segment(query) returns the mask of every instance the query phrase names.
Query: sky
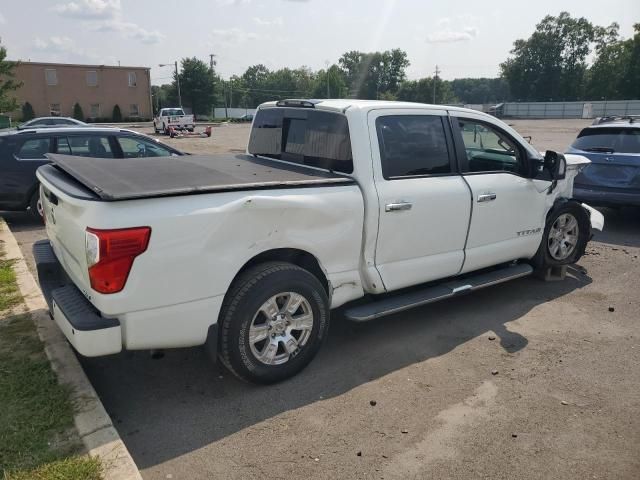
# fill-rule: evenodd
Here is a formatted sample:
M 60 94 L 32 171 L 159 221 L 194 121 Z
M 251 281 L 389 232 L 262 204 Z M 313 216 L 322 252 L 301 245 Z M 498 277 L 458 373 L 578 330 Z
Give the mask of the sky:
M 163 0 L 1 0 L 0 5 L 0 38 L 12 60 L 140 66 L 151 67 L 152 84 L 171 83 L 171 68 L 158 65 L 193 56 L 209 62 L 209 54 L 215 54 L 216 68 L 223 78 L 242 73 L 248 66 L 261 63 L 271 69 L 306 66 L 315 70 L 336 62 L 343 53 L 351 50 L 376 51 L 398 48 L 405 50 L 411 63 L 406 73 L 409 79 L 431 76 L 437 64 L 444 79 L 467 77 L 496 77 L 499 72 L 499 64 L 507 58 L 515 40 L 528 37 L 546 14 L 558 15 L 563 10 L 599 25 L 618 22 L 622 37 L 631 37 L 634 23 L 640 22 L 640 0 L 313 0 L 192 0 L 180 2 Z

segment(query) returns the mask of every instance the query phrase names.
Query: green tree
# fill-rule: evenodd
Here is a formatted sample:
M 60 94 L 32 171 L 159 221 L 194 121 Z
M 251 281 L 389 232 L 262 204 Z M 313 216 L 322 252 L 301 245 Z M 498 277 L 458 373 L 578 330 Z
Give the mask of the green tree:
M 431 76 L 417 80 L 412 80 L 406 81 L 401 84 L 397 94 L 397 99 L 403 101 L 415 102 L 433 104 L 434 80 Z M 451 82 L 439 78 L 436 83 L 436 104 L 449 104 L 458 102 L 451 87 Z
M 599 42 L 606 29 L 594 26 L 584 17 L 574 18 L 567 12 L 561 12 L 557 17 L 549 15 L 536 25 L 536 31 L 526 40 L 520 39 L 515 41 L 511 57 L 501 64 L 502 76 L 508 81 L 513 97 L 519 100 L 575 100 L 583 98 L 586 88 L 587 58 L 594 45 Z
M 22 82 L 18 82 L 14 80 L 14 70 L 18 63 L 6 60 L 7 53 L 5 47 L 0 47 L 0 112 L 10 112 L 16 110 L 18 107 L 18 101 L 10 94 L 22 86 Z
M 118 104 L 117 104 L 113 106 L 112 115 L 112 121 L 116 123 L 122 122 L 122 115 L 121 110 Z
M 32 119 L 35 118 L 35 114 L 34 110 L 32 106 L 29 102 L 25 102 L 22 107 L 22 121 L 27 121 Z
M 209 115 L 216 99 L 215 91 L 216 87 L 217 79 L 215 71 L 211 69 L 209 65 L 195 57 L 182 59 L 181 64 L 181 72 L 179 73 L 180 89 L 183 106 L 191 108 L 194 115 L 203 114 Z M 169 98 L 177 98 L 177 84 L 174 73 L 174 79 Z
M 73 118 L 77 120 L 84 121 L 85 118 L 81 106 L 76 102 L 73 107 Z
M 453 93 L 459 102 L 466 104 L 481 104 L 498 103 L 508 100 L 509 96 L 509 86 L 506 80 L 502 78 L 462 78 L 460 79 L 455 79 L 450 82 Z
M 612 99 L 635 99 L 640 98 L 640 24 L 634 24 L 635 36 L 629 39 L 622 40 L 618 38 L 618 27 L 615 23 L 612 28 L 603 35 L 603 39 L 596 48 L 596 57 L 588 73 L 588 86 L 587 91 L 590 98 L 597 99 L 603 98 Z
M 314 82 L 312 92 L 312 96 L 315 98 L 343 98 L 347 96 L 348 90 L 346 82 L 342 71 L 339 66 L 334 64 L 326 70 L 322 69 L 317 72 L 314 77 Z
M 395 49 L 382 52 L 365 53 L 357 51 L 351 51 L 343 54 L 339 61 L 340 67 L 349 89 L 349 96 L 354 98 L 371 99 L 377 99 L 384 95 L 395 94 L 402 82 L 406 77 L 406 69 L 410 64 L 406 52 L 399 49 Z

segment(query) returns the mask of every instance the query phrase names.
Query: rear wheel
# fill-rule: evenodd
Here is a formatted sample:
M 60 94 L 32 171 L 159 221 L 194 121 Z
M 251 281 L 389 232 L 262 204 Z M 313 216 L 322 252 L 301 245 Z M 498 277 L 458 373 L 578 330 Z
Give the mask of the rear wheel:
M 43 221 L 43 215 L 44 215 L 42 203 L 40 198 L 39 187 L 31 198 L 29 206 L 29 212 L 32 217 L 41 221 Z
M 221 332 L 219 353 L 222 363 L 239 378 L 251 382 L 267 384 L 277 382 L 293 376 L 304 368 L 315 356 L 328 332 L 329 320 L 328 299 L 324 288 L 314 275 L 295 265 L 282 262 L 269 262 L 252 268 L 243 273 L 233 284 L 223 304 L 220 319 Z

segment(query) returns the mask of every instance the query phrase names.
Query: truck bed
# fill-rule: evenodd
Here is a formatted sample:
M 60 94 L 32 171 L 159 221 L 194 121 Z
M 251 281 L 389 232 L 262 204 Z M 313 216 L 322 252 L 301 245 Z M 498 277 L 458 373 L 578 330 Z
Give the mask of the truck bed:
M 57 174 L 50 169 L 62 171 L 95 194 L 96 200 L 113 201 L 203 193 L 243 190 L 324 186 L 352 184 L 354 180 L 348 176 L 250 155 L 229 154 L 108 159 L 71 156 L 58 154 L 48 154 L 54 165 L 42 167 L 41 172 L 45 177 Z

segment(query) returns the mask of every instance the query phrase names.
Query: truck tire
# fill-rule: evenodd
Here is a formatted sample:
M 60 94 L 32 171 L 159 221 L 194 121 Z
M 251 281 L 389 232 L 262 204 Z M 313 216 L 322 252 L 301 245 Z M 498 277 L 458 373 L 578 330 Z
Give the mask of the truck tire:
M 581 258 L 585 251 L 587 243 L 590 238 L 590 222 L 588 214 L 580 204 L 570 201 L 566 201 L 553 209 L 548 215 L 541 243 L 537 252 L 532 261 L 533 266 L 540 271 L 548 267 L 575 263 Z
M 162 128 L 162 132 L 166 135 L 170 134 L 169 133 L 168 129 L 163 121 Z
M 30 200 L 29 207 L 29 213 L 33 218 L 43 222 L 43 210 L 42 203 L 40 199 L 40 190 L 38 187 L 35 192 L 32 196 Z
M 255 383 L 266 384 L 274 383 L 291 377 L 308 365 L 320 348 L 328 332 L 330 314 L 326 291 L 318 279 L 311 273 L 293 264 L 282 262 L 268 262 L 253 267 L 244 272 L 235 280 L 225 298 L 220 314 L 219 357 L 225 367 L 242 380 Z

